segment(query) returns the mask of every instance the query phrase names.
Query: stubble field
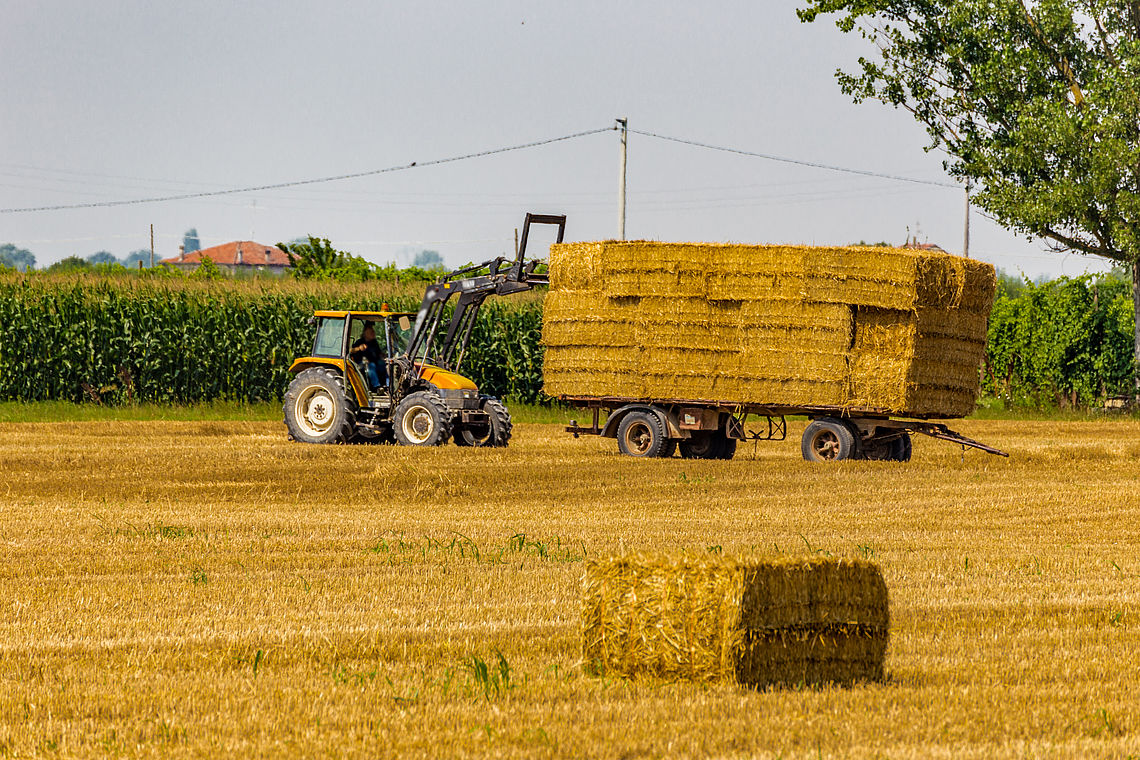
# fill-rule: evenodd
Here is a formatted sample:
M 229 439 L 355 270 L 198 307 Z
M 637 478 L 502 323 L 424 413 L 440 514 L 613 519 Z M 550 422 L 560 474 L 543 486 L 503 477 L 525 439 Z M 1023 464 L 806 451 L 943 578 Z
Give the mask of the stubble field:
M 1140 422 L 962 422 L 962 432 L 1011 451 L 1010 461 L 918 439 L 911 464 L 867 462 L 811 467 L 799 457 L 798 424 L 787 443 L 742 447 L 733 462 L 639 461 L 618 457 L 613 441 L 573 440 L 554 425 L 519 425 L 509 450 L 305 446 L 286 442 L 281 424 L 257 422 L 117 422 L 4 424 L 0 436 L 0 756 L 397 756 L 1122 757 L 1140 752 Z M 892 624 L 886 682 L 843 689 L 754 691 L 735 686 L 589 677 L 578 652 L 578 586 L 584 559 L 624 548 L 698 552 L 761 548 L 786 554 L 820 552 L 879 561 L 891 592 Z

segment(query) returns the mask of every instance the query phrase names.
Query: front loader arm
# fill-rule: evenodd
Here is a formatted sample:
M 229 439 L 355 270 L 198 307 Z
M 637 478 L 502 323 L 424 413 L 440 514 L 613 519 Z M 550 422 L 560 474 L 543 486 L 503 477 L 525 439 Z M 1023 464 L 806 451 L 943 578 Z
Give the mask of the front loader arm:
M 478 312 L 487 297 L 493 295 L 507 295 L 531 290 L 535 285 L 548 284 L 548 276 L 532 272 L 539 261 L 524 261 L 531 223 L 558 225 L 557 242 L 563 242 L 566 218 L 562 215 L 542 215 L 528 213 L 525 218 L 518 251 L 513 261 L 500 257 L 449 273 L 436 282 L 427 286 L 406 350 L 410 366 L 417 362 L 428 362 L 433 340 L 443 320 L 446 303 L 454 296 L 459 296 L 449 321 L 447 331 L 437 347 L 438 354 L 432 357 L 433 363 L 445 369 L 457 370 L 466 352 Z

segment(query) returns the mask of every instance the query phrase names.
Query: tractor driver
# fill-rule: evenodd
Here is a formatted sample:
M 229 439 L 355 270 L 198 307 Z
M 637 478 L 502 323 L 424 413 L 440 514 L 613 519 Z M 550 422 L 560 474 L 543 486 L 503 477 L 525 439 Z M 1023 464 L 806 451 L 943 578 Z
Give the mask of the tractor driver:
M 372 392 L 380 390 L 386 383 L 386 371 L 385 356 L 377 340 L 373 321 L 365 321 L 361 337 L 351 348 L 350 354 L 355 360 L 367 359 L 367 373 Z

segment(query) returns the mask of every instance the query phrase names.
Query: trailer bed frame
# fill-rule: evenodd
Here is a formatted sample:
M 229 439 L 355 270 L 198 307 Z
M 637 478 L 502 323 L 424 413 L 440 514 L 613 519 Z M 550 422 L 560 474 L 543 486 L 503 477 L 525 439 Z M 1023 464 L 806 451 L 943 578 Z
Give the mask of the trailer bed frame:
M 579 425 L 575 419 L 564 429 L 576 438 L 582 435 L 615 436 L 611 421 L 615 413 L 628 407 L 669 408 L 704 410 L 728 415 L 727 435 L 740 441 L 779 441 L 787 438 L 786 416 L 805 416 L 811 419 L 835 419 L 848 421 L 857 426 L 869 426 L 902 436 L 910 434 L 919 434 L 1007 458 L 1007 453 L 951 430 L 946 424 L 925 418 L 894 418 L 886 409 L 812 405 L 784 405 L 686 399 L 664 399 L 562 395 L 557 398 L 568 405 L 592 411 L 592 423 L 588 426 Z M 745 428 L 748 417 L 766 418 L 766 429 L 750 431 Z M 603 409 L 608 413 L 605 423 L 600 419 Z

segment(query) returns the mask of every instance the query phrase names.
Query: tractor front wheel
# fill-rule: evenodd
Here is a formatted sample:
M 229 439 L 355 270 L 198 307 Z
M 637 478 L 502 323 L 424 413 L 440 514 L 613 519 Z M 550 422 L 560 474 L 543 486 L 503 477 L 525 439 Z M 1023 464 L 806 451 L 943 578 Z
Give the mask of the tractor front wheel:
M 454 436 L 454 441 L 458 446 L 493 447 L 503 447 L 507 446 L 512 433 L 513 426 L 509 412 L 506 406 L 497 399 L 485 397 L 482 402 L 482 409 L 488 416 L 488 424 L 475 427 L 464 427 L 455 431 Z
M 290 384 L 285 396 L 283 411 L 290 438 L 300 442 L 321 444 L 342 443 L 351 439 L 355 431 L 355 404 L 347 397 L 340 379 L 333 370 L 321 366 L 301 371 Z
M 446 406 L 438 396 L 428 391 L 419 391 L 410 394 L 400 401 L 395 410 L 393 424 L 396 439 L 401 445 L 418 446 L 437 446 L 446 442 L 451 436 L 451 418 Z

